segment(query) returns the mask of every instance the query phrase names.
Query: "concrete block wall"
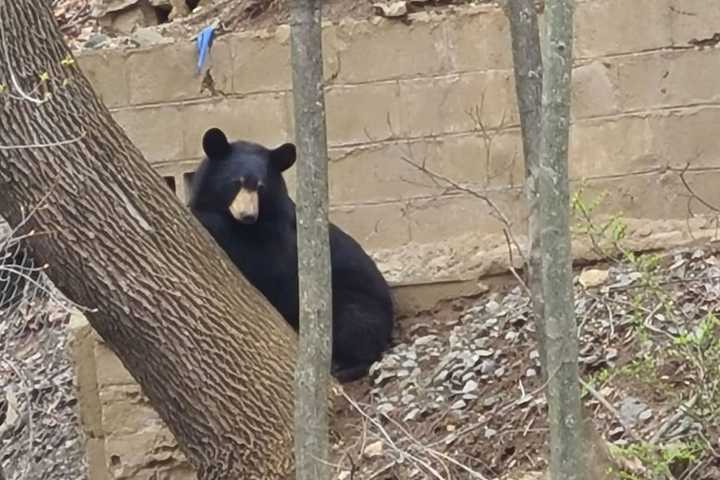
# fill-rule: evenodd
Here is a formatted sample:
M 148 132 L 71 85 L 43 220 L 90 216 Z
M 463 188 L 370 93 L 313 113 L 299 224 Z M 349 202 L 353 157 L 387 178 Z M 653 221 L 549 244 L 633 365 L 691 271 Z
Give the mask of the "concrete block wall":
M 332 214 L 333 219 L 371 249 L 439 241 L 450 235 L 469 232 L 498 233 L 501 227 L 483 204 L 471 196 L 437 183 L 408 162 L 424 163 L 428 169 L 480 191 L 504 206 L 520 232 L 523 226 L 522 160 L 507 21 L 497 8 L 476 7 L 452 16 L 416 15 L 410 25 L 391 20 L 351 21 L 324 28 Z M 578 3 L 571 160 L 572 179 L 585 179 L 589 191 L 605 189 L 608 184 L 623 191 L 611 197 L 604 208 L 638 218 L 676 218 L 687 213 L 679 192 L 664 183 L 668 166 L 690 166 L 700 189 L 718 197 L 720 190 L 704 187 L 718 180 L 718 136 L 714 134 L 720 119 L 720 88 L 716 87 L 720 52 L 717 48 L 695 49 L 689 42 L 710 37 L 720 28 L 715 0 L 593 0 Z M 195 74 L 196 49 L 190 41 L 131 51 L 99 51 L 80 55 L 79 62 L 115 117 L 158 170 L 175 185 L 180 197 L 185 199 L 187 180 L 202 156 L 200 144 L 202 133 L 211 126 L 221 126 L 234 138 L 251 139 L 271 146 L 293 139 L 293 128 L 288 26 L 282 26 L 271 32 L 230 34 L 216 39 L 211 60 L 212 88 L 203 87 L 203 78 Z
M 72 335 L 72 353 L 76 366 L 76 376 L 78 407 L 86 439 L 86 448 L 89 480 L 195 480 L 195 473 L 180 450 L 174 437 L 151 406 L 138 385 L 120 361 L 89 325 L 83 315 L 74 312 L 71 323 Z
M 413 163 L 488 196 L 522 232 L 525 220 L 522 153 L 515 100 L 508 24 L 497 8 L 473 7 L 449 16 L 418 14 L 409 25 L 389 20 L 350 21 L 324 28 L 332 218 L 371 250 L 393 249 L 406 252 L 397 271 L 413 270 L 412 262 L 441 266 L 443 274 L 468 262 L 453 245 L 452 262 L 443 259 L 441 246 L 422 258 L 415 245 L 447 243 L 453 237 L 471 236 L 473 262 L 496 265 L 506 258 L 505 242 L 481 243 L 478 237 L 497 235 L 503 228 L 483 201 L 434 180 Z M 589 193 L 609 193 L 602 210 L 636 219 L 634 226 L 643 247 L 652 233 L 666 246 L 689 213 L 686 193 L 673 167 L 689 169 L 686 178 L 703 198 L 720 205 L 720 48 L 693 48 L 692 43 L 720 33 L 720 11 L 715 0 L 584 0 L 577 3 L 571 166 L 573 185 L 584 182 Z M 201 158 L 201 134 L 209 127 L 220 126 L 234 138 L 250 139 L 271 146 L 293 139 L 293 127 L 288 28 L 283 26 L 271 32 L 239 33 L 218 37 L 212 50 L 210 78 L 195 75 L 195 44 L 185 42 L 132 51 L 95 51 L 79 54 L 79 62 L 118 122 L 183 200 L 187 197 L 187 181 Z M 191 478 L 191 473 L 164 426 L 112 353 L 85 326 L 79 329 L 78 374 L 93 479 Z M 477 250 L 492 247 L 504 251 L 494 257 Z M 662 229 L 644 228 L 653 222 L 664 222 Z

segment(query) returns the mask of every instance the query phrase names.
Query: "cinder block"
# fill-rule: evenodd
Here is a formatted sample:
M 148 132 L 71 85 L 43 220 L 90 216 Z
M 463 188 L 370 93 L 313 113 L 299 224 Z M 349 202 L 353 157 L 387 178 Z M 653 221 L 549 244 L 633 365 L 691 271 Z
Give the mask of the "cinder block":
M 718 135 L 718 125 L 720 125 L 720 107 L 714 106 L 699 108 L 687 108 L 663 113 L 652 120 L 652 150 L 656 152 L 662 165 L 668 165 L 678 168 L 683 168 L 688 164 L 694 168 L 720 168 L 720 135 Z
M 97 377 L 97 367 L 95 361 L 95 346 L 98 341 L 98 337 L 93 328 L 87 323 L 87 319 L 79 312 L 72 312 L 70 321 L 71 335 L 71 349 L 75 370 L 75 380 L 77 397 L 79 406 L 78 410 L 83 430 L 89 438 L 102 437 L 102 429 L 101 408 L 99 400 Z
M 406 244 L 410 239 L 409 223 L 406 214 L 406 204 L 402 201 L 382 204 L 333 207 L 330 212 L 330 219 L 349 234 L 365 248 L 371 250 L 396 247 Z
M 449 44 L 448 48 L 451 59 L 451 71 L 456 72 L 495 70 L 500 69 L 511 69 L 513 65 L 509 24 L 503 12 L 498 8 L 480 10 L 478 13 L 452 16 L 444 20 Z
M 625 111 L 654 109 L 664 107 L 716 102 L 720 99 L 720 92 L 717 79 L 720 74 L 720 49 L 706 49 L 704 50 L 687 50 L 668 52 L 661 52 L 631 57 L 619 64 L 618 68 L 622 106 Z
M 398 129 L 402 119 L 409 112 L 402 110 L 400 89 L 395 81 L 389 83 L 377 83 L 343 87 L 332 87 L 326 91 L 326 101 L 328 139 L 329 145 L 336 146 L 364 143 L 375 141 L 387 140 L 393 136 L 393 129 Z
M 637 218 L 663 220 L 676 219 L 687 219 L 690 214 L 688 206 L 692 205 L 692 213 L 708 213 L 698 202 L 688 203 L 689 193 L 680 180 L 679 175 L 675 172 L 656 172 L 647 174 L 628 175 L 620 179 L 597 179 L 586 183 L 584 191 L 587 198 L 596 198 L 602 195 L 604 199 L 593 213 L 596 215 L 619 214 L 626 218 Z M 686 178 L 693 189 L 707 201 L 716 205 L 720 204 L 720 194 L 716 187 L 720 177 L 720 171 L 688 173 Z M 573 189 L 579 186 L 575 183 Z
M 510 221 L 513 234 L 523 234 L 526 230 L 526 207 L 525 196 L 521 188 L 511 190 L 495 191 L 478 191 L 488 200 L 467 194 L 457 195 L 448 195 L 415 200 L 410 203 L 408 210 L 410 221 L 411 240 L 420 243 L 428 243 L 442 241 L 455 236 L 475 232 L 479 236 L 503 233 L 504 223 L 498 219 L 497 212 L 501 212 Z
M 335 36 L 328 36 L 329 47 L 336 51 L 339 59 L 339 68 L 335 79 L 335 83 L 354 83 L 442 74 L 449 71 L 449 58 L 447 54 L 447 44 L 442 23 L 430 19 L 415 21 L 408 25 L 392 20 L 382 20 L 375 22 L 348 22 L 336 27 Z
M 141 432 L 149 427 L 162 428 L 163 424 L 158 415 L 142 394 L 139 386 L 136 384 L 123 386 L 110 386 L 103 389 L 100 393 L 100 399 L 103 406 L 102 413 L 104 431 L 113 435 L 126 435 Z
M 476 129 L 488 129 L 517 125 L 519 121 L 515 99 L 514 81 L 512 71 L 494 71 L 488 72 L 453 75 L 432 79 L 419 79 L 399 82 L 402 105 L 402 135 L 410 137 L 448 133 L 467 132 Z
M 662 48 L 672 45 L 670 6 L 672 0 L 599 0 L 587 2 L 578 3 L 575 18 L 575 56 L 579 58 L 593 58 L 616 54 L 629 53 Z
M 323 71 L 326 85 L 330 85 L 335 84 L 340 71 L 340 50 L 345 48 L 345 43 L 338 38 L 339 27 L 330 23 L 324 23 L 322 32 L 323 54 Z
M 579 119 L 604 115 L 609 115 L 621 113 L 617 77 L 618 73 L 616 64 L 606 61 L 593 61 L 573 69 L 572 104 L 573 119 Z
M 204 156 L 202 149 L 202 137 L 205 131 L 212 127 L 222 128 L 231 141 L 236 140 L 250 141 L 273 147 L 289 140 L 289 133 L 287 103 L 284 93 L 267 93 L 238 98 L 217 99 L 185 106 L 182 112 L 183 121 L 182 134 L 184 141 L 183 158 L 200 158 Z
M 113 117 L 117 123 L 121 125 L 131 140 L 141 151 L 147 160 L 152 163 L 165 162 L 183 158 L 183 130 L 188 118 L 186 115 L 187 107 L 169 105 L 171 106 L 143 107 L 120 110 L 113 112 Z
M 158 164 L 154 165 L 156 172 L 161 176 L 165 178 L 169 177 L 174 180 L 176 194 L 181 203 L 186 204 L 189 197 L 189 182 L 192 175 L 198 166 L 200 159 L 189 159 L 191 160 L 176 161 Z
M 88 477 L 93 480 L 110 480 L 110 475 L 105 460 L 104 439 L 98 438 L 87 438 L 85 445 L 86 445 L 86 458 L 88 470 Z
M 657 154 L 652 150 L 652 126 L 645 116 L 628 116 L 575 122 L 571 130 L 569 154 L 569 173 L 571 179 L 584 179 L 605 176 L 614 176 L 657 168 L 659 161 Z
M 332 150 L 329 168 L 330 184 L 330 200 L 333 205 L 395 201 L 420 196 L 437 194 L 440 190 L 431 177 L 412 165 L 411 161 L 420 164 L 434 146 L 429 143 L 410 145 L 401 144 L 387 144 L 342 151 Z
M 717 1 L 713 0 L 669 0 L 669 14 L 671 21 L 673 45 L 680 46 L 687 46 L 692 39 L 698 40 L 710 38 L 718 32 L 718 25 L 720 25 L 720 12 Z
M 521 138 L 519 130 L 515 129 L 510 131 L 501 131 L 489 132 L 490 136 L 486 137 L 479 133 L 457 136 L 443 137 L 431 156 L 427 158 L 426 167 L 431 171 L 458 184 L 483 189 L 513 186 L 522 186 L 524 182 L 524 162 Z
M 491 137 L 485 138 L 478 134 L 458 136 L 448 136 L 435 139 L 421 139 L 410 142 L 395 143 L 355 149 L 335 150 L 331 151 L 330 180 L 331 204 L 336 205 L 354 204 L 360 202 L 387 202 L 436 195 L 454 188 L 445 179 L 458 184 L 482 188 L 494 188 L 510 185 L 522 185 L 524 168 L 519 131 L 509 132 L 490 132 Z
M 141 432 L 129 435 L 111 435 L 107 437 L 105 445 L 106 458 L 112 478 L 118 480 L 150 480 L 154 479 L 173 480 L 189 480 L 197 477 L 189 466 L 184 456 L 180 451 L 174 438 L 167 428 L 149 428 Z
M 663 176 L 665 190 L 670 193 L 666 196 L 668 205 L 665 207 L 673 209 L 666 213 L 669 217 L 685 220 L 691 215 L 711 215 L 711 228 L 716 229 L 717 211 L 720 207 L 720 189 L 716 186 L 720 185 L 720 162 L 716 162 L 713 170 L 690 171 L 685 173 L 684 178 L 692 192 L 688 191 L 687 187 L 682 182 L 678 172 L 668 173 Z
M 197 51 L 194 42 L 176 43 L 129 52 L 126 66 L 128 73 L 128 85 L 131 105 L 137 105 L 151 103 L 160 103 L 211 96 L 211 92 L 202 90 L 204 76 L 196 73 Z M 230 46 L 226 40 L 219 38 L 213 45 L 209 59 L 214 88 L 218 91 L 226 92 L 230 90 L 232 75 L 232 63 Z
M 279 26 L 273 36 L 260 36 L 256 34 L 239 34 L 227 36 L 232 49 L 232 92 L 242 94 L 261 92 L 290 90 L 292 86 L 289 35 L 289 26 Z
M 128 105 L 130 100 L 128 73 L 126 65 L 127 59 L 126 54 L 121 50 L 100 49 L 75 54 L 79 66 L 90 82 L 95 92 L 108 108 Z
M 126 385 L 136 384 L 134 379 L 116 355 L 102 342 L 98 342 L 95 346 L 95 363 L 97 366 L 97 381 L 100 391 L 109 386 Z

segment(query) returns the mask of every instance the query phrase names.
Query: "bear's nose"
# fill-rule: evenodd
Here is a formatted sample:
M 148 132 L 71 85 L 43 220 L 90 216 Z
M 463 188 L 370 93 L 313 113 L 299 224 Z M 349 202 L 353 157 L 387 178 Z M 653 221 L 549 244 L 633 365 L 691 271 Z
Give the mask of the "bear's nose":
M 237 220 L 242 223 L 245 224 L 252 224 L 256 222 L 257 220 L 257 214 L 242 213 L 238 216 Z
M 258 217 L 259 209 L 258 195 L 257 192 L 241 188 L 236 194 L 229 206 L 229 211 L 234 218 L 241 223 L 248 224 L 255 223 Z

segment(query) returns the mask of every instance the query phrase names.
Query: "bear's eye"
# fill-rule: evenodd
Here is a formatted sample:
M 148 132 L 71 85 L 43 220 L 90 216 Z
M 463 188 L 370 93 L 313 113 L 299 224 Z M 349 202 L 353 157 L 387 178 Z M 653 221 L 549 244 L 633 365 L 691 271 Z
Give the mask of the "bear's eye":
M 246 180 L 244 176 L 240 176 L 238 180 L 238 181 L 240 185 L 240 186 L 244 185 L 245 181 Z
M 259 181 L 257 185 L 258 192 L 259 191 L 265 190 L 264 189 L 265 186 L 263 182 Z

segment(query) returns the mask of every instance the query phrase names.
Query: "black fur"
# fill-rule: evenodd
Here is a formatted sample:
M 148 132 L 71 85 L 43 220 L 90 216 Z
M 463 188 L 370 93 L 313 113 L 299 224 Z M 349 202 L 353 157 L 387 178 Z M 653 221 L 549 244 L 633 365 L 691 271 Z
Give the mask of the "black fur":
M 295 205 L 289 196 L 281 173 L 295 164 L 295 145 L 285 144 L 275 149 L 269 149 L 257 144 L 243 141 L 229 142 L 220 129 L 209 129 L 203 137 L 203 147 L 207 156 L 194 175 L 189 205 L 192 211 L 249 281 L 262 292 L 293 328 L 298 329 L 299 315 Z M 333 296 L 333 375 L 343 383 L 363 377 L 388 346 L 393 326 L 393 306 L 389 287 L 373 261 L 356 241 L 335 225 L 329 224 Z M 241 185 L 248 189 L 257 191 L 259 196 L 259 210 L 255 223 L 238 222 L 229 212 L 228 206 Z

